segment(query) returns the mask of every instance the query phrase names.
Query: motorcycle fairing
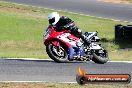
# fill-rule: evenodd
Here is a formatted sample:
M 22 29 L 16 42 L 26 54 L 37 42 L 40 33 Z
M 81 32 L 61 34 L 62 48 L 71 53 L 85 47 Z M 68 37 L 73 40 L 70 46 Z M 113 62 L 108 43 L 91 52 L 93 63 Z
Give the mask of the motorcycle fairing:
M 78 38 L 74 36 L 69 33 L 65 33 L 56 37 L 58 38 L 58 39 L 65 42 L 65 43 L 69 45 L 69 44 L 73 47 L 77 47 L 76 44 L 76 42 L 79 42 L 79 38 Z
M 76 42 L 79 41 L 79 38 L 77 38 L 73 35 L 72 35 L 69 33 L 65 33 L 65 31 L 61 32 L 57 32 L 53 29 L 49 28 L 50 31 L 51 29 L 50 33 L 50 37 L 49 35 L 47 39 L 46 38 L 44 44 L 46 45 L 51 41 L 52 41 L 52 45 L 53 44 L 57 46 L 57 42 L 56 41 L 60 41 L 65 44 L 66 44 L 67 47 L 70 48 L 73 46 L 75 47 L 76 46 Z M 51 40 L 56 40 L 54 41 Z

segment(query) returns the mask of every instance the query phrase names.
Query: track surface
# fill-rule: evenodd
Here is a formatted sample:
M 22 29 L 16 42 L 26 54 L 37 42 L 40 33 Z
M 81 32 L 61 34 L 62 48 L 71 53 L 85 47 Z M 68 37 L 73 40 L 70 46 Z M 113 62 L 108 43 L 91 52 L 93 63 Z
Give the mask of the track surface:
M 2 0 L 4 1 L 8 1 L 17 3 L 21 4 L 25 4 L 37 6 L 49 8 L 63 10 L 74 12 L 86 14 L 94 16 L 102 17 L 107 18 L 118 20 L 128 21 L 132 22 L 132 5 L 128 4 L 115 4 L 100 2 L 96 0 Z
M 124 74 L 128 74 L 132 75 L 132 63 L 111 62 L 101 65 L 103 64 L 96 64 L 93 62 L 81 62 L 63 63 L 55 63 L 54 61 L 48 60 L 33 60 L 13 59 L 15 60 L 9 59 L 0 59 L 0 81 L 35 81 L 52 82 L 76 82 L 76 75 L 78 66 L 79 66 L 83 67 L 86 71 L 87 73 L 91 73 L 95 74 L 99 73 L 101 74 L 105 73 L 104 74 L 108 73 L 108 74 L 112 73 L 120 74 L 118 73 Z

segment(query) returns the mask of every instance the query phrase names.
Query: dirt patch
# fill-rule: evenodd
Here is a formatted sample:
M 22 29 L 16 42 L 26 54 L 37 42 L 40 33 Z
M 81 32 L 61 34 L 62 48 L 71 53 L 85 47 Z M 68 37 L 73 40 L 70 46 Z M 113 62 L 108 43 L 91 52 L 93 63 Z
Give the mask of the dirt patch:
M 54 85 L 56 84 L 52 84 L 40 83 L 0 83 L 0 88 L 58 88 Z
M 97 0 L 100 1 L 112 3 L 119 3 L 130 4 L 129 1 L 125 0 Z
M 113 84 L 115 85 L 107 84 L 90 84 L 82 86 L 81 86 L 78 84 L 66 84 L 52 83 L 0 83 L 0 88 L 132 88 L 132 85 L 130 84 Z

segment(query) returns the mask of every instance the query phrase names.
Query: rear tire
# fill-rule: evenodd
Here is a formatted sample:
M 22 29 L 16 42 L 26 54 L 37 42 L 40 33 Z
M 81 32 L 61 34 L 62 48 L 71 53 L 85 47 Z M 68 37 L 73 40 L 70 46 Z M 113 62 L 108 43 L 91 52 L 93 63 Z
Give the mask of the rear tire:
M 103 52 L 102 55 L 96 52 L 93 53 L 93 56 L 92 61 L 93 61 L 98 64 L 102 64 L 106 63 L 109 59 L 108 56 L 108 52 L 105 50 L 103 50 L 104 54 Z
M 61 52 L 65 55 L 63 56 L 59 56 L 53 51 L 53 47 L 56 47 L 57 49 L 57 47 L 50 43 L 50 45 L 49 43 L 46 47 L 46 51 L 50 58 L 55 61 L 55 62 L 60 63 L 68 62 L 69 60 L 68 59 L 68 55 L 64 48 L 61 46 L 61 48 L 63 52 Z

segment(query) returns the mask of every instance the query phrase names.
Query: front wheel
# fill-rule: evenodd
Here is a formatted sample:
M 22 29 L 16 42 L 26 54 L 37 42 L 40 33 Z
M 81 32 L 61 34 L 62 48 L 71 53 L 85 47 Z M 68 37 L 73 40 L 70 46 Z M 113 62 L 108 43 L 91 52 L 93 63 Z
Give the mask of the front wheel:
M 50 58 L 54 60 L 54 61 L 59 63 L 68 62 L 68 55 L 65 49 L 61 46 L 56 46 L 50 43 L 50 45 L 49 43 L 46 47 L 46 51 Z
M 96 50 L 93 54 L 92 62 L 93 60 L 95 63 L 102 64 L 106 63 L 109 59 L 108 57 L 108 53 L 107 50 Z

